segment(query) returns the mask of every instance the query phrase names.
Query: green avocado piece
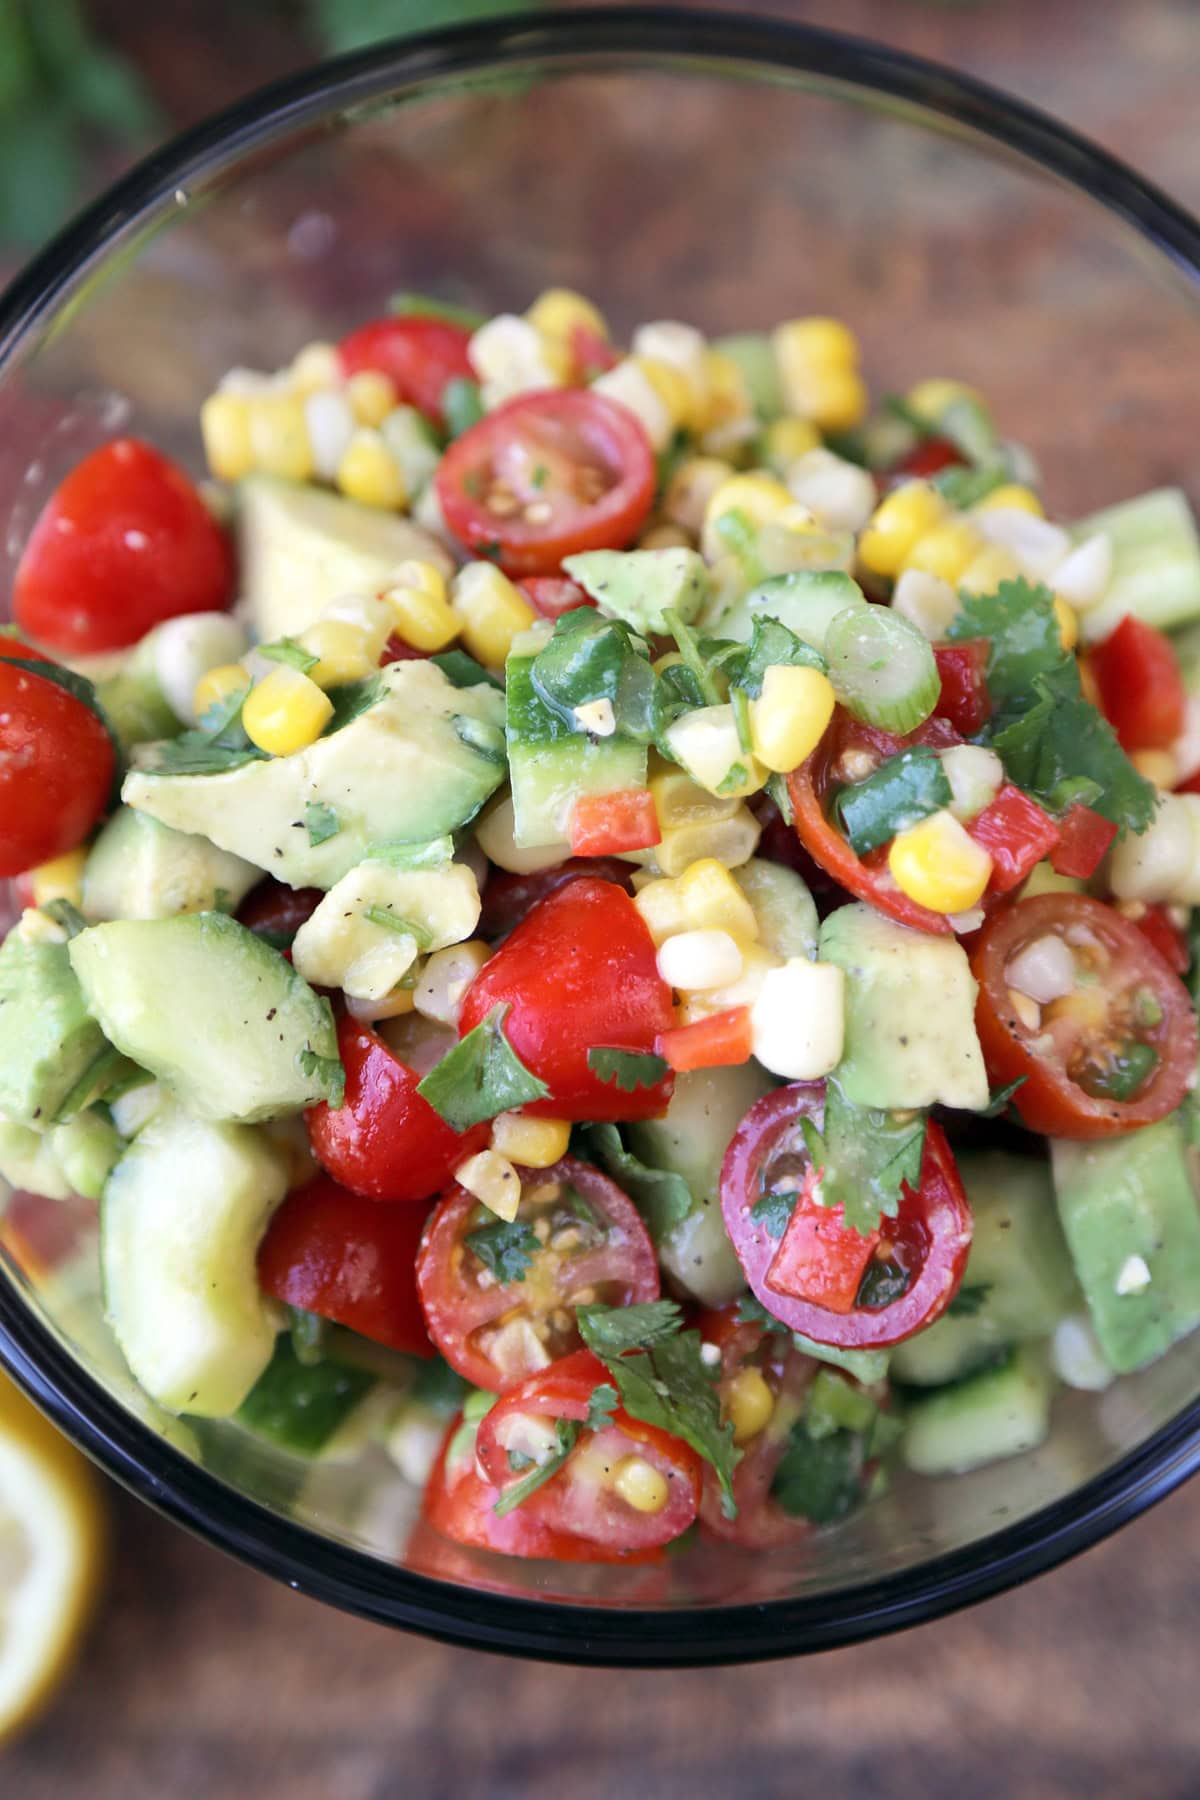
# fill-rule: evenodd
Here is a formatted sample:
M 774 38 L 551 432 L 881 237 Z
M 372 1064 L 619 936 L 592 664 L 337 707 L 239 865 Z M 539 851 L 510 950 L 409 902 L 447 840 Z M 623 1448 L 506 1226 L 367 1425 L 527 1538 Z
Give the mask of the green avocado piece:
M 57 1159 L 70 1190 L 86 1198 L 99 1200 L 108 1177 L 124 1148 L 123 1140 L 103 1109 L 88 1108 L 66 1123 L 54 1127 L 49 1134 L 49 1147 Z
M 709 596 L 708 570 L 698 551 L 682 547 L 657 549 L 625 551 L 599 550 L 581 553 L 564 558 L 563 569 L 594 599 L 601 613 L 621 619 L 643 634 L 654 635 L 669 631 L 665 613 L 673 609 L 686 624 L 695 619 Z
M 90 1014 L 69 957 L 67 944 L 48 941 L 29 942 L 19 929 L 10 932 L 0 948 L 0 1111 L 12 1122 L 45 1130 L 79 1093 L 79 1105 L 91 1097 L 82 1090 L 89 1071 L 112 1054 L 100 1026 Z
M 262 877 L 262 871 L 245 859 L 218 848 L 203 836 L 176 831 L 148 814 L 121 806 L 103 828 L 89 851 L 83 877 L 83 912 L 90 922 L 167 917 L 182 913 L 233 909 Z

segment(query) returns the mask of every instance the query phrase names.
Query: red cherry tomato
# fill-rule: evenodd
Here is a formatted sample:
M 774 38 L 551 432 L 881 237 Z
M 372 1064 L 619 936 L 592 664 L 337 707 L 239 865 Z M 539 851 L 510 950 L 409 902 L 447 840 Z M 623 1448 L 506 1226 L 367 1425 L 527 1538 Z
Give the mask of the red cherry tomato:
M 535 610 L 543 617 L 555 620 L 567 612 L 585 606 L 594 608 L 596 603 L 579 584 L 565 576 L 541 576 L 525 579 L 518 584 Z
M 884 1219 L 868 1270 L 891 1278 L 880 1286 L 900 1294 L 877 1304 L 863 1297 L 848 1311 L 837 1311 L 778 1292 L 769 1280 L 780 1245 L 750 1209 L 772 1191 L 793 1191 L 805 1181 L 810 1166 L 800 1123 L 802 1116 L 821 1124 L 824 1106 L 823 1083 L 799 1083 L 775 1090 L 756 1102 L 733 1133 L 721 1171 L 721 1201 L 726 1228 L 752 1291 L 764 1307 L 787 1326 L 820 1343 L 842 1348 L 876 1348 L 899 1342 L 940 1317 L 960 1286 L 971 1238 L 972 1220 L 952 1156 L 940 1127 L 928 1124 L 919 1191 L 905 1187 L 896 1218 Z
M 912 744 L 927 744 L 939 749 L 961 741 L 956 730 L 946 720 L 933 717 L 913 733 L 901 737 L 861 724 L 839 707 L 820 744 L 807 760 L 787 778 L 797 834 L 803 847 L 822 868 L 850 893 L 906 925 L 945 936 L 953 930 L 947 918 L 912 901 L 897 887 L 888 870 L 886 845 L 860 859 L 827 812 L 836 791 Z
M 934 714 L 948 720 L 963 737 L 975 737 L 990 716 L 992 707 L 986 684 L 986 674 L 991 642 L 986 639 L 972 639 L 957 643 L 936 646 L 933 652 L 942 687 Z
M 1049 855 L 1060 840 L 1058 825 L 1039 805 L 1011 783 L 1005 782 L 990 804 L 966 824 L 967 833 L 992 857 L 993 867 L 988 890 L 994 894 L 1006 893 L 1022 884 L 1037 863 Z
M 454 379 L 475 379 L 468 352 L 470 332 L 441 318 L 408 315 L 377 319 L 357 329 L 343 340 L 339 348 L 342 366 L 346 376 L 365 371 L 380 371 L 392 379 L 400 401 L 416 407 L 440 429 L 446 427 L 442 401 L 447 383 Z
M 1176 975 L 1184 976 L 1192 962 L 1186 935 L 1175 925 L 1163 906 L 1149 905 L 1133 922 Z
M 1139 928 L 1107 905 L 1083 896 L 1053 893 L 1020 901 L 995 915 L 983 929 L 971 960 L 979 988 L 976 1023 L 990 1079 L 996 1086 L 1024 1078 L 1012 1101 L 1027 1126 L 1048 1135 L 1090 1139 L 1128 1131 L 1163 1117 L 1181 1102 L 1195 1074 L 1198 1045 L 1196 1020 L 1186 988 Z M 1080 979 L 1074 990 L 1025 1019 L 1018 1016 L 1008 969 L 1016 957 L 1039 939 L 1054 936 L 1070 947 Z
M 473 1234 L 489 1230 L 498 1239 L 497 1219 L 469 1193 L 456 1186 L 440 1201 L 428 1223 L 417 1264 L 417 1282 L 430 1335 L 448 1362 L 476 1386 L 503 1393 L 543 1366 L 546 1353 L 554 1359 L 580 1347 L 573 1314 L 576 1305 L 595 1302 L 618 1305 L 654 1299 L 659 1295 L 659 1270 L 653 1246 L 638 1212 L 623 1191 L 593 1166 L 567 1158 L 547 1170 L 525 1170 L 516 1224 L 540 1235 L 524 1238 L 525 1250 L 516 1261 L 492 1267 L 471 1241 Z
M 483 1123 L 460 1135 L 452 1129 L 417 1091 L 421 1077 L 398 1058 L 372 1029 L 346 1015 L 338 1023 L 338 1046 L 346 1078 L 344 1104 L 336 1109 L 323 1102 L 307 1111 L 306 1122 L 312 1150 L 323 1167 L 346 1188 L 378 1201 L 396 1202 L 425 1200 L 446 1186 L 457 1166 L 488 1143 L 489 1127 Z
M 587 389 L 551 389 L 524 394 L 489 413 L 448 447 L 435 476 L 438 497 L 451 532 L 475 555 L 494 555 L 505 572 L 515 576 L 554 575 L 565 557 L 584 550 L 625 548 L 636 536 L 649 511 L 656 487 L 656 461 L 641 423 L 626 408 Z
M 686 1444 L 659 1429 L 636 1420 L 617 1407 L 598 1431 L 582 1430 L 561 1469 L 522 1501 L 519 1508 L 549 1528 L 618 1553 L 655 1548 L 676 1539 L 696 1518 L 701 1492 L 701 1460 Z M 475 1448 L 479 1472 L 503 1494 L 523 1478 L 509 1458 L 527 1456 L 536 1445 L 528 1425 L 529 1418 L 584 1423 L 594 1390 L 612 1381 L 600 1360 L 585 1348 L 540 1369 L 508 1392 L 483 1418 Z M 662 1510 L 642 1512 L 624 1501 L 610 1479 L 623 1460 L 634 1455 L 652 1465 L 667 1483 L 667 1498 Z
M 515 874 L 493 869 L 484 890 L 478 933 L 486 942 L 493 942 L 507 935 L 539 901 L 582 875 L 606 881 L 632 893 L 632 865 L 615 858 L 569 858 L 561 863 L 527 874 Z
M 621 359 L 620 354 L 601 333 L 580 322 L 572 327 L 567 337 L 577 381 L 585 384 L 615 367 Z
M 1186 695 L 1175 651 L 1168 637 L 1130 614 L 1126 616 L 1109 636 L 1090 651 L 1090 662 L 1099 686 L 1102 708 L 1126 751 L 1168 748 L 1185 728 Z
M 150 446 L 135 439 L 119 439 L 91 453 L 66 477 L 44 508 L 25 547 L 14 582 L 14 611 L 19 624 L 32 636 L 71 654 L 119 649 L 137 641 L 154 626 L 176 615 L 224 609 L 232 598 L 234 567 L 230 542 L 185 472 Z
M 735 1519 L 726 1516 L 716 1472 L 705 1465 L 700 1515 L 706 1530 L 720 1539 L 753 1549 L 768 1549 L 798 1542 L 814 1529 L 808 1520 L 788 1514 L 770 1494 L 776 1472 L 789 1443 L 792 1423 L 798 1418 L 817 1363 L 795 1349 L 789 1332 L 768 1329 L 759 1323 L 738 1323 L 734 1305 L 704 1315 L 700 1321 L 701 1336 L 722 1350 L 718 1390 L 724 1411 L 733 1382 L 750 1368 L 760 1372 L 776 1405 L 765 1427 L 739 1446 L 742 1454 L 733 1474 L 733 1495 L 737 1510 Z
M 427 1357 L 433 1354 L 417 1295 L 415 1260 L 424 1220 L 420 1207 L 384 1207 L 348 1191 L 326 1176 L 319 1176 L 287 1196 L 273 1216 L 258 1251 L 258 1273 L 263 1291 L 284 1303 L 329 1318 L 373 1340 L 410 1354 Z
M 324 897 L 323 891 L 315 888 L 291 889 L 269 877 L 254 888 L 242 903 L 236 915 L 237 920 L 290 959 L 292 943 L 296 934 Z
M 672 993 L 658 973 L 655 948 L 648 929 L 629 896 L 610 882 L 581 876 L 538 902 L 474 979 L 462 1002 L 458 1032 L 464 1036 L 501 1003 L 510 1008 L 503 1025 L 508 1041 L 525 1066 L 549 1085 L 550 1097 L 524 1107 L 525 1113 L 574 1120 L 625 1120 L 661 1116 L 673 1092 L 673 1077 L 627 1092 L 594 1074 L 587 1061 L 593 1047 L 613 1047 L 648 1053 L 673 1022 Z
M 111 739 L 97 715 L 57 683 L 5 659 L 41 664 L 50 671 L 58 666 L 14 637 L 0 637 L 0 877 L 13 876 L 77 847 L 86 838 L 104 810 L 114 781 L 115 757 Z
M 1071 806 L 1059 824 L 1059 841 L 1050 854 L 1051 865 L 1059 875 L 1086 880 L 1095 873 L 1117 832 L 1116 826 L 1086 806 L 1077 803 Z

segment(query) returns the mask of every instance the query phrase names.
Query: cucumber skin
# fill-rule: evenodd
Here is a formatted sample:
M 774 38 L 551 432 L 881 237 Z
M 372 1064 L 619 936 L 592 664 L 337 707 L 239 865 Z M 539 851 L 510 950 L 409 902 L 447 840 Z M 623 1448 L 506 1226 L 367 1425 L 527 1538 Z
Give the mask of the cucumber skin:
M 902 1460 L 912 1472 L 931 1477 L 966 1473 L 990 1463 L 1035 1450 L 1048 1436 L 1054 1382 L 1042 1354 L 1030 1345 L 1010 1352 L 1005 1361 L 911 1403 L 901 1446 Z

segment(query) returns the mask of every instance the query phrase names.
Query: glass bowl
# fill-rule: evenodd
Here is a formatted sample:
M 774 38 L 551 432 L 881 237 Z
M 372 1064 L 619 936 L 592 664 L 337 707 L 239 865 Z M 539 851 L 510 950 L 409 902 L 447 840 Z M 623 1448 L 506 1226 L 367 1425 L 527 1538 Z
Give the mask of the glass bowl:
M 197 405 L 229 366 L 274 367 L 310 338 L 333 338 L 405 287 L 500 311 L 560 283 L 594 296 L 620 333 L 645 317 L 682 316 L 716 333 L 818 311 L 841 314 L 859 331 L 876 391 L 940 372 L 975 381 L 994 398 L 1004 432 L 1030 445 L 1042 465 L 1051 509 L 1068 516 L 1165 481 L 1198 478 L 1193 422 L 1200 412 L 1200 227 L 1117 161 L 1020 103 L 928 63 L 819 31 L 704 12 L 609 11 L 504 20 L 378 48 L 282 82 L 174 142 L 110 190 L 21 275 L 0 306 L 0 513 L 8 572 L 40 503 L 74 460 L 119 429 L 144 435 L 200 470 Z M 1044 1449 L 955 1480 L 898 1479 L 887 1498 L 795 1550 L 754 1556 L 700 1544 L 650 1570 L 573 1569 L 407 1545 L 415 1499 L 380 1452 L 306 1468 L 228 1425 L 199 1431 L 159 1414 L 134 1388 L 101 1319 L 91 1210 L 21 1201 L 0 1250 L 0 1359 L 45 1411 L 119 1480 L 176 1520 L 297 1588 L 378 1620 L 474 1646 L 573 1661 L 655 1665 L 761 1658 L 829 1647 L 914 1623 L 999 1590 L 1086 1546 L 1168 1492 L 1200 1463 L 1200 1358 L 1189 1344 L 1100 1396 L 1063 1392 Z

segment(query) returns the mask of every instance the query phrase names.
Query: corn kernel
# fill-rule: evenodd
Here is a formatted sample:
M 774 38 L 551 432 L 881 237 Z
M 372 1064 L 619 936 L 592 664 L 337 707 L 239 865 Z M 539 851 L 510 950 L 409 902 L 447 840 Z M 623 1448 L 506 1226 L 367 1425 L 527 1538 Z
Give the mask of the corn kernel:
M 711 563 L 727 553 L 728 547 L 719 528 L 720 521 L 728 513 L 739 513 L 755 531 L 789 511 L 795 505 L 790 492 L 779 479 L 763 470 L 732 476 L 712 492 L 705 510 L 701 536 L 701 549 Z
M 449 601 L 446 580 L 434 565 L 411 560 L 400 566 L 383 596 L 394 612 L 397 630 L 407 643 L 423 652 L 432 653 L 442 650 L 458 636 L 461 624 Z
M 474 561 L 458 572 L 453 581 L 451 604 L 460 624 L 463 643 L 468 652 L 485 666 L 497 668 L 505 663 L 514 635 L 532 626 L 537 616 L 518 588 L 492 564 Z
M 315 341 L 302 347 L 293 359 L 289 371 L 290 384 L 295 391 L 305 395 L 324 389 L 341 386 L 343 378 L 341 358 L 336 347 L 329 342 Z
M 738 939 L 756 940 L 758 936 L 758 923 L 751 904 L 724 864 L 712 857 L 697 860 L 688 866 L 679 878 L 679 889 L 684 916 L 691 929 L 707 928 L 725 930 Z
M 859 423 L 865 414 L 869 398 L 858 370 L 859 353 L 856 338 L 842 322 L 825 318 L 810 318 L 782 323 L 771 336 L 787 411 L 810 419 L 823 430 L 847 430 Z
M 1073 608 L 1061 595 L 1056 594 L 1054 600 L 1054 614 L 1059 626 L 1060 637 L 1064 651 L 1072 651 L 1079 641 L 1079 627 L 1078 618 Z
M 567 1154 L 571 1129 L 568 1121 L 555 1119 L 526 1117 L 513 1111 L 497 1115 L 492 1124 L 492 1148 L 512 1162 L 525 1167 L 543 1169 L 551 1167 Z
M 268 474 L 295 481 L 309 480 L 314 472 L 313 455 L 306 422 L 303 398 L 297 394 L 273 393 L 256 397 L 247 403 L 250 440 L 254 468 Z
M 407 1015 L 415 1009 L 415 995 L 411 988 L 395 987 L 384 996 L 368 999 L 346 995 L 346 1009 L 350 1016 L 368 1023 Z
M 35 907 L 43 907 L 52 900 L 63 899 L 79 909 L 82 904 L 82 875 L 87 856 L 87 849 L 79 848 L 47 861 L 31 870 L 28 877 Z
M 707 400 L 700 429 L 705 436 L 728 434 L 731 428 L 744 427 L 744 436 L 752 435 L 756 427 L 756 417 L 752 397 L 742 371 L 734 360 L 723 352 L 708 345 L 703 356 L 704 382 L 707 393 Z
M 350 376 L 346 383 L 345 392 L 356 422 L 361 426 L 378 428 L 397 404 L 398 398 L 395 382 L 381 370 L 361 370 Z
M 761 440 L 762 459 L 768 468 L 782 479 L 793 462 L 822 444 L 820 432 L 810 420 L 796 416 L 785 416 L 774 420 L 765 428 Z
M 664 876 L 673 877 L 679 875 L 698 859 L 713 858 L 728 869 L 739 867 L 755 853 L 762 827 L 744 804 L 739 804 L 734 813 L 727 818 L 687 823 L 663 829 L 662 841 L 650 851 L 644 853 Z
M 741 976 L 744 957 L 737 942 L 727 931 L 716 929 L 698 929 L 679 932 L 669 936 L 659 948 L 657 960 L 658 973 L 668 986 L 681 991 L 698 991 L 729 986 Z
M 229 392 L 217 392 L 207 398 L 201 407 L 200 422 L 205 452 L 210 472 L 219 480 L 238 481 L 253 471 L 255 464 L 250 425 L 250 405 L 244 397 Z
M 474 839 L 488 859 L 507 872 L 518 874 L 533 873 L 560 863 L 568 852 L 565 842 L 530 848 L 519 847 L 515 842 L 513 802 L 510 794 L 506 791 L 500 798 L 492 801 L 474 824 Z
M 631 359 L 653 389 L 671 420 L 673 428 L 689 430 L 693 428 L 695 417 L 695 400 L 687 378 L 678 367 L 657 357 L 640 354 Z
M 218 665 L 209 670 L 198 680 L 193 694 L 192 705 L 197 718 L 202 718 L 209 708 L 225 701 L 237 692 L 248 692 L 252 683 L 247 669 L 239 663 Z
M 975 389 L 957 380 L 946 378 L 929 378 L 912 387 L 905 398 L 907 406 L 925 420 L 935 424 L 940 420 L 950 407 L 963 401 L 978 405 L 983 405 L 983 396 Z
M 740 1370 L 729 1382 L 723 1391 L 721 1407 L 723 1419 L 732 1424 L 735 1444 L 741 1445 L 756 1437 L 766 1428 L 775 1410 L 775 1402 L 769 1386 L 760 1369 L 751 1365 Z
M 751 736 L 756 757 L 772 772 L 789 773 L 803 762 L 818 744 L 834 713 L 835 693 L 827 676 L 818 669 L 801 666 L 771 666 L 765 670 L 760 698 L 751 702 Z
M 961 609 L 960 596 L 951 585 L 938 577 L 917 569 L 904 569 L 896 581 L 891 600 L 892 609 L 910 621 L 932 642 L 939 642 L 946 636 L 953 620 Z
M 983 548 L 983 541 L 967 519 L 951 518 L 920 537 L 910 550 L 904 566 L 936 576 L 954 586 Z
M 743 1006 L 753 1009 L 763 990 L 769 974 L 785 965 L 782 957 L 758 943 L 747 942 L 742 945 L 743 960 L 741 972 L 737 980 L 722 987 L 681 993 L 677 1017 L 679 1024 L 686 1024 Z
M 988 594 L 994 592 L 1002 582 L 1018 578 L 1021 573 L 1020 566 L 1009 550 L 997 545 L 988 545 L 975 556 L 960 576 L 957 584 L 963 591 L 973 594 Z
M 1174 755 L 1168 750 L 1142 750 L 1131 753 L 1130 760 L 1139 773 L 1161 790 L 1168 791 L 1174 787 L 1179 778 L 1178 764 Z M 39 897 L 38 904 L 42 903 Z
M 978 905 L 992 874 L 992 859 L 948 810 L 941 810 L 894 838 L 887 862 L 894 881 L 909 898 L 935 912 L 943 914 L 963 913 Z
M 331 620 L 346 621 L 365 632 L 372 656 L 377 663 L 396 624 L 392 607 L 380 594 L 345 594 L 324 608 L 323 618 Z
M 615 1491 L 632 1509 L 645 1514 L 660 1514 L 668 1503 L 670 1491 L 666 1478 L 653 1464 L 643 1457 L 632 1455 L 622 1459 L 616 1466 L 613 1485 Z
M 478 940 L 469 940 L 436 950 L 426 959 L 413 991 L 414 1006 L 425 1017 L 456 1027 L 462 1001 L 471 982 L 487 960 L 490 954 L 487 945 Z
M 602 314 L 587 298 L 572 290 L 561 288 L 552 288 L 544 291 L 527 310 L 526 317 L 539 333 L 551 339 L 569 341 L 573 333 L 581 329 L 607 339 L 609 334 L 607 324 Z
M 882 500 L 863 531 L 858 544 L 859 559 L 868 570 L 878 575 L 895 577 L 904 569 L 913 546 L 947 517 L 948 509 L 942 496 L 926 481 L 909 481 L 900 486 Z
M 737 798 L 713 795 L 680 770 L 666 769 L 653 774 L 648 782 L 660 824 L 662 828 L 729 818 L 738 810 Z
M 364 627 L 343 619 L 324 618 L 317 621 L 302 633 L 299 640 L 301 647 L 319 659 L 307 673 L 320 688 L 326 689 L 365 678 L 378 668 L 378 655 L 371 655 L 374 647 L 372 636 Z
M 305 674 L 288 665 L 278 665 L 248 694 L 242 710 L 243 729 L 256 746 L 272 755 L 282 756 L 304 749 L 320 736 L 333 713 L 333 705 L 321 688 Z
M 714 493 L 734 476 L 735 471 L 729 463 L 718 457 L 688 457 L 678 465 L 666 487 L 662 502 L 662 516 L 671 523 L 681 527 L 695 537 L 699 536 L 703 528 L 707 507 Z
M 641 533 L 636 541 L 636 548 L 644 550 L 693 547 L 693 540 L 691 534 L 681 527 L 668 521 L 654 521 Z
M 1006 483 L 994 489 L 976 504 L 975 511 L 986 511 L 994 509 L 1015 509 L 1024 511 L 1036 517 L 1045 517 L 1044 506 L 1034 491 L 1024 484 Z
M 339 464 L 336 477 L 337 485 L 346 497 L 366 506 L 390 510 L 398 509 L 405 504 L 407 497 L 403 476 L 378 431 L 364 427 L 355 431 Z
M 489 1148 L 463 1161 L 454 1171 L 455 1180 L 498 1217 L 509 1223 L 515 1219 L 521 1199 L 521 1180 L 512 1163 L 503 1155 Z

